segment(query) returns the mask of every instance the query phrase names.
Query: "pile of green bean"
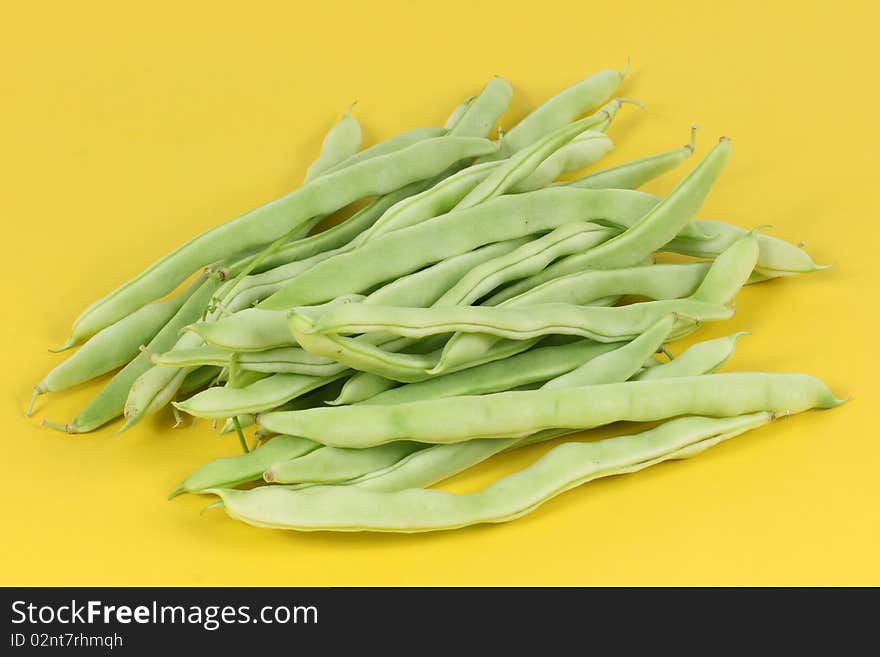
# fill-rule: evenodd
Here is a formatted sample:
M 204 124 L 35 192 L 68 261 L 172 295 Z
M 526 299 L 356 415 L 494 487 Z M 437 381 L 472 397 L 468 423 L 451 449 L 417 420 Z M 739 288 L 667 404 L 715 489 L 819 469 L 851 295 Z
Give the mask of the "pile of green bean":
M 229 515 L 254 525 L 303 530 L 427 531 L 515 519 L 569 488 L 598 477 L 630 472 L 670 459 L 685 458 L 780 416 L 839 404 L 824 383 L 804 374 L 714 373 L 730 358 L 741 333 L 698 343 L 674 357 L 666 345 L 693 333 L 704 322 L 730 318 L 737 292 L 746 284 L 822 269 L 801 248 L 760 232 L 695 217 L 730 156 L 730 142 L 723 137 L 663 199 L 637 189 L 686 161 L 694 151 L 694 128 L 688 145 L 570 179 L 567 175 L 592 167 L 614 147 L 606 131 L 626 100 L 615 95 L 626 73 L 605 69 L 556 94 L 496 139 L 488 138 L 513 97 L 509 83 L 497 77 L 455 109 L 443 127 L 412 129 L 361 151 L 361 128 L 349 109 L 328 133 L 301 186 L 289 193 L 189 240 L 80 313 L 62 349 L 84 344 L 38 383 L 27 414 L 40 394 L 73 387 L 117 369 L 117 373 L 70 423 L 45 425 L 72 433 L 89 432 L 124 415 L 123 430 L 165 407 L 199 418 L 225 421 L 221 432 L 236 434 L 243 453 L 209 462 L 191 474 L 174 493 L 214 493 Z M 472 494 L 454 494 L 427 488 L 498 453 L 620 421 L 665 422 L 637 435 L 559 444 L 525 469 Z M 319 233 L 313 227 L 354 204 L 361 208 Z M 657 262 L 658 252 L 686 256 Z

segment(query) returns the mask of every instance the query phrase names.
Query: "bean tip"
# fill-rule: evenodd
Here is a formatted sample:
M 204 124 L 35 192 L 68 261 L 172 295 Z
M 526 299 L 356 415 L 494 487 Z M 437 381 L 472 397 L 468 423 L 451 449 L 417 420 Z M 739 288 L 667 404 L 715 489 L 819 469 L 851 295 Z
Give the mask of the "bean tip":
M 187 491 L 187 490 L 182 482 L 180 485 L 171 492 L 167 498 L 169 501 Z

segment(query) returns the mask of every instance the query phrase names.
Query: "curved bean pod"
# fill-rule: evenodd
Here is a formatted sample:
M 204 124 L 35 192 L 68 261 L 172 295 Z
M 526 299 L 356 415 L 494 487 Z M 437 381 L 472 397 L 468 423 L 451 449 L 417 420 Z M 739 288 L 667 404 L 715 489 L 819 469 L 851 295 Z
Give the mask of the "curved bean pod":
M 764 411 L 723 419 L 699 417 L 680 418 L 639 434 L 583 443 L 572 442 L 555 447 L 527 468 L 502 478 L 479 492 L 459 494 L 427 489 L 410 489 L 397 492 L 378 492 L 350 486 L 321 486 L 302 491 L 270 486 L 243 491 L 232 489 L 211 489 L 207 491 L 218 495 L 228 516 L 256 526 L 299 530 L 374 531 L 416 532 L 450 529 L 481 523 L 497 523 L 516 519 L 565 491 L 597 478 L 634 472 L 667 460 L 687 458 L 719 442 L 772 422 L 773 413 Z
M 472 304 L 506 282 L 535 274 L 560 257 L 588 250 L 604 242 L 614 235 L 613 231 L 592 223 L 584 222 L 573 222 L 558 227 L 549 233 L 525 244 L 511 252 L 478 265 L 464 276 L 433 305 L 440 306 Z
M 424 354 L 399 353 L 381 348 L 361 338 L 349 338 L 336 335 L 323 335 L 314 331 L 314 321 L 305 315 L 292 312 L 289 317 L 289 326 L 298 343 L 309 352 L 332 358 L 357 370 L 371 373 L 400 382 L 411 382 L 420 381 L 431 377 L 433 368 L 437 365 L 440 352 Z M 504 358 L 529 349 L 539 338 L 530 340 L 510 341 L 493 346 L 477 359 L 463 365 L 461 369 Z
M 636 189 L 665 173 L 679 166 L 693 154 L 695 142 L 696 126 L 692 126 L 690 143 L 680 148 L 637 159 L 626 163 L 591 173 L 575 180 L 558 184 L 583 188 L 598 189 L 614 188 L 625 189 Z
M 450 211 L 477 186 L 503 163 L 491 162 L 465 168 L 436 183 L 425 190 L 400 201 L 386 211 L 373 226 L 358 237 L 354 245 L 359 246 L 381 235 L 417 224 Z
M 649 380 L 661 378 L 672 378 L 697 375 L 715 372 L 723 366 L 732 355 L 738 339 L 749 332 L 738 332 L 731 335 L 698 343 L 690 347 L 673 360 L 654 367 L 647 368 L 635 376 L 635 380 Z
M 573 388 L 501 393 L 423 401 L 394 405 L 359 405 L 266 414 L 260 417 L 261 425 L 270 430 L 314 439 L 331 446 L 361 448 L 403 439 L 434 443 L 452 443 L 470 439 L 525 436 L 550 428 L 588 429 L 618 421 L 653 421 L 684 414 L 701 414 L 726 417 L 763 410 L 794 413 L 811 408 L 830 408 L 839 404 L 825 384 L 816 378 L 800 374 L 738 373 L 719 374 L 654 381 L 639 381 Z
M 494 147 L 486 139 L 443 137 L 422 141 L 395 152 L 352 165 L 334 173 L 328 173 L 278 199 L 257 208 L 229 222 L 211 229 L 190 240 L 151 265 L 140 274 L 85 309 L 74 322 L 72 334 L 64 348 L 71 346 L 172 290 L 197 268 L 222 259 L 247 249 L 270 243 L 302 225 L 313 217 L 331 213 L 361 198 L 392 192 L 410 183 L 435 176 L 456 162 L 493 151 Z
M 493 243 L 462 254 L 445 259 L 431 266 L 397 279 L 381 287 L 367 296 L 362 303 L 418 307 L 427 307 L 433 305 L 437 300 L 470 271 L 483 263 L 505 255 L 528 243 L 528 236 L 517 239 Z
M 599 106 L 614 93 L 626 73 L 610 69 L 605 69 L 560 92 L 546 101 L 523 119 L 506 133 L 502 139 L 500 155 L 504 156 L 523 149 L 553 131 L 573 121 L 579 116 L 591 109 Z
M 758 259 L 755 272 L 766 278 L 772 278 L 812 272 L 828 268 L 828 266 L 817 265 L 805 251 L 783 240 L 759 233 L 757 237 L 759 249 Z M 714 258 L 750 231 L 720 221 L 704 220 L 695 220 L 695 224 L 707 237 L 701 240 L 692 240 L 679 236 L 669 242 L 661 250 L 699 257 Z
M 325 447 L 310 452 L 304 455 L 274 462 L 263 472 L 262 477 L 266 482 L 286 484 L 307 483 L 334 483 L 348 480 L 366 473 L 387 467 L 420 449 L 425 449 L 423 444 L 407 441 L 399 441 L 368 450 Z
M 499 76 L 494 76 L 460 116 L 449 132 L 450 136 L 471 137 L 485 137 L 498 120 L 506 112 L 514 91 L 508 82 Z
M 609 116 L 606 111 L 563 126 L 531 144 L 515 152 L 497 167 L 478 185 L 452 209 L 459 210 L 469 208 L 506 193 L 536 173 L 540 166 L 579 135 L 585 131 L 595 127 L 604 121 Z
M 502 360 L 498 360 L 452 373 L 390 389 L 364 400 L 363 404 L 392 404 L 454 396 L 492 393 L 554 378 L 606 353 L 621 347 L 620 343 L 599 343 L 588 340 L 579 340 L 568 344 L 537 347 Z
M 586 190 L 561 187 L 522 194 L 502 196 L 472 208 L 448 213 L 414 226 L 398 230 L 371 241 L 356 250 L 320 263 L 259 304 L 261 308 L 278 310 L 325 302 L 342 294 L 365 291 L 375 286 L 449 257 L 461 254 L 490 243 L 504 241 L 547 230 L 572 221 L 611 218 L 615 221 L 626 221 L 625 216 L 637 219 L 647 214 L 657 201 L 652 196 L 628 190 Z M 666 233 L 658 231 L 658 236 L 667 243 Z M 635 263 L 654 248 L 639 254 Z M 638 235 L 649 232 L 639 228 Z
M 458 123 L 464 115 L 470 105 L 477 96 L 473 95 L 464 100 L 464 101 L 455 107 L 453 111 L 444 123 L 444 128 L 448 131 L 452 130 Z
M 205 282 L 206 274 L 201 274 L 180 294 L 166 300 L 148 304 L 130 315 L 103 329 L 90 338 L 77 352 L 54 368 L 35 386 L 34 393 L 25 415 L 29 416 L 37 396 L 45 393 L 64 390 L 90 380 L 126 364 L 138 355 L 139 348 L 152 340 L 162 328 L 169 322 L 185 303 Z
M 350 115 L 353 105 L 346 110 L 340 119 L 328 132 L 323 140 L 319 156 L 308 168 L 304 181 L 306 183 L 315 178 L 354 155 L 359 151 L 361 145 L 362 133 L 359 122 Z
M 613 351 L 598 356 L 567 373 L 547 381 L 541 389 L 567 388 L 605 383 L 616 380 L 626 381 L 638 371 L 641 367 L 663 344 L 676 322 L 677 318 L 674 314 L 662 317 L 635 339 Z
M 318 315 L 311 330 L 325 334 L 365 333 L 383 331 L 403 336 L 420 338 L 456 331 L 484 333 L 514 339 L 527 339 L 550 334 L 577 335 L 603 342 L 612 342 L 633 338 L 662 316 L 674 312 L 696 320 L 718 320 L 730 317 L 733 310 L 715 303 L 677 299 L 639 303 L 611 308 L 555 303 L 542 304 L 525 307 L 450 306 L 425 309 L 381 306 L 354 303 L 332 307 Z M 310 309 L 301 308 L 291 312 L 291 320 Z M 304 333 L 308 330 L 300 327 L 299 331 Z
M 215 459 L 202 466 L 186 478 L 169 497 L 173 497 L 183 492 L 197 492 L 213 486 L 231 486 L 261 478 L 264 470 L 274 463 L 302 456 L 320 447 L 320 444 L 305 439 L 292 436 L 277 436 L 251 452 L 235 456 Z
M 398 134 L 354 154 L 331 167 L 323 173 L 328 174 L 333 174 L 351 166 L 358 165 L 375 158 L 393 154 L 425 141 L 441 138 L 448 134 L 445 129 L 434 127 L 424 127 L 409 130 Z
M 208 344 L 234 352 L 255 352 L 295 345 L 296 342 L 288 327 L 287 312 L 264 310 L 257 308 L 247 308 L 217 321 L 202 321 L 189 326 L 184 329 L 196 334 Z M 356 295 L 348 295 L 339 297 L 324 305 L 311 308 L 311 312 L 319 312 L 324 309 L 338 305 L 343 305 L 364 298 Z
M 189 367 L 207 365 L 226 367 L 235 353 L 237 365 L 241 370 L 270 373 L 288 373 L 321 376 L 333 374 L 345 368 L 331 359 L 315 355 L 296 347 L 285 347 L 253 352 L 233 352 L 222 348 L 209 345 L 204 345 L 191 349 L 175 349 L 165 353 L 150 355 L 150 363 L 166 367 Z
M 326 403 L 331 406 L 352 404 L 367 400 L 400 385 L 398 382 L 369 372 L 357 372 L 348 379 L 336 399 Z
M 581 170 L 595 163 L 613 149 L 613 142 L 608 136 L 601 132 L 587 130 L 576 137 L 544 160 L 531 175 L 511 189 L 512 194 L 533 191 L 547 186 L 564 173 Z
M 184 401 L 171 402 L 174 407 L 195 417 L 210 418 L 223 418 L 246 414 L 262 413 L 347 375 L 351 372 L 347 369 L 337 374 L 319 377 L 294 374 L 275 374 L 243 388 L 212 387 Z

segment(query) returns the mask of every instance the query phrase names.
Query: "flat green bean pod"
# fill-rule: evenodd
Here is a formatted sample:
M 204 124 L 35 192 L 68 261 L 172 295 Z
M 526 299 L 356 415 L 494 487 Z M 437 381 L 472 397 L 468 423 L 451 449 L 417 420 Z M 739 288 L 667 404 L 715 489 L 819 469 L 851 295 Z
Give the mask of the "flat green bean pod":
M 579 116 L 600 105 L 612 96 L 626 73 L 610 69 L 605 69 L 560 92 L 546 101 L 507 132 L 502 139 L 500 155 L 504 156 L 520 150 L 537 141 L 546 135 L 573 121 Z
M 478 185 L 453 208 L 460 210 L 477 205 L 514 189 L 529 178 L 550 158 L 583 132 L 597 126 L 605 120 L 609 113 L 605 112 L 600 115 L 595 115 L 563 126 L 544 137 L 514 153 L 496 168 Z M 532 189 L 544 186 L 539 184 Z
M 475 267 L 433 304 L 439 306 L 472 304 L 506 282 L 535 274 L 560 257 L 588 250 L 604 242 L 615 234 L 612 230 L 588 222 L 574 222 L 562 225 L 545 235 L 529 242 L 509 253 L 495 258 Z
M 693 154 L 695 142 L 696 126 L 692 126 L 690 143 L 680 148 L 655 154 L 591 173 L 572 181 L 558 184 L 584 188 L 599 189 L 615 188 L 624 189 L 636 189 L 665 173 L 679 166 Z
M 452 130 L 458 123 L 464 115 L 470 105 L 477 96 L 473 95 L 465 99 L 463 102 L 456 106 L 445 122 L 444 127 L 447 131 Z
M 449 131 L 450 136 L 475 137 L 485 137 L 507 109 L 513 94 L 512 88 L 508 82 L 499 76 L 494 76 L 488 82 L 482 91 L 469 104 Z
M 432 305 L 470 271 L 481 264 L 511 252 L 529 242 L 528 236 L 522 238 L 489 244 L 468 252 L 442 260 L 436 264 L 390 282 L 368 295 L 363 302 L 370 304 L 393 305 L 416 307 L 427 307 Z
M 595 163 L 613 149 L 613 141 L 602 132 L 587 130 L 576 137 L 544 160 L 531 175 L 511 189 L 511 193 L 519 193 L 536 190 L 548 186 L 562 174 L 583 169 Z
M 171 495 L 171 497 L 183 492 L 198 492 L 210 486 L 231 486 L 261 478 L 264 470 L 274 463 L 302 456 L 320 447 L 319 443 L 292 436 L 277 436 L 249 453 L 212 460 L 188 476 Z
M 628 190 L 586 190 L 560 187 L 522 194 L 501 196 L 478 206 L 445 214 L 417 225 L 395 231 L 370 241 L 354 251 L 327 260 L 308 270 L 260 304 L 261 309 L 278 310 L 326 302 L 342 294 L 361 292 L 449 257 L 465 253 L 481 246 L 548 230 L 573 221 L 588 221 L 598 218 L 611 219 L 616 222 L 626 222 L 625 215 L 634 221 L 646 215 L 656 204 L 655 197 Z M 644 250 L 629 248 L 635 263 L 654 250 L 656 241 L 668 242 L 667 231 L 660 229 L 668 222 L 661 216 L 656 229 L 658 240 L 643 240 L 643 235 L 654 231 L 634 228 L 637 243 L 645 242 Z M 672 237 L 679 231 L 679 222 L 673 226 Z M 632 247 L 631 240 L 619 245 Z
M 297 344 L 288 327 L 286 311 L 272 311 L 255 308 L 248 308 L 216 321 L 202 321 L 185 328 L 196 334 L 209 344 L 233 352 L 256 352 Z M 322 306 L 314 307 L 313 311 L 364 299 L 356 295 L 344 295 Z
M 434 127 L 423 127 L 411 129 L 391 137 L 352 155 L 327 169 L 323 174 L 332 174 L 354 165 L 360 164 L 377 157 L 390 155 L 425 141 L 441 138 L 448 134 L 445 129 Z
M 416 532 L 450 529 L 481 523 L 510 521 L 526 514 L 553 497 L 596 478 L 634 472 L 667 460 L 686 458 L 720 442 L 773 421 L 774 413 L 762 411 L 724 419 L 697 417 L 680 418 L 639 434 L 583 443 L 572 442 L 555 447 L 527 468 L 502 478 L 479 492 L 459 494 L 427 489 L 410 489 L 397 492 L 378 492 L 354 486 L 321 486 L 299 491 L 277 486 L 260 487 L 246 491 L 231 489 L 211 489 L 207 491 L 218 495 L 227 514 L 234 518 L 256 526 L 299 530 L 372 531 Z
M 755 272 L 766 278 L 773 278 L 817 271 L 828 268 L 828 266 L 817 265 L 805 251 L 783 240 L 759 233 L 757 236 L 759 251 Z M 750 231 L 720 221 L 704 220 L 696 220 L 697 227 L 708 237 L 703 240 L 692 240 L 679 236 L 664 246 L 662 250 L 700 257 L 714 258 Z
M 331 359 L 311 354 L 300 348 L 294 347 L 284 347 L 254 352 L 233 352 L 222 348 L 209 345 L 203 345 L 197 348 L 172 350 L 163 354 L 150 354 L 150 363 L 167 367 L 188 367 L 204 365 L 227 367 L 233 354 L 236 354 L 237 365 L 241 370 L 270 373 L 284 373 L 305 374 L 313 376 L 322 376 L 335 373 L 345 368 Z
M 148 304 L 95 334 L 77 352 L 54 368 L 35 386 L 34 393 L 25 415 L 30 415 L 35 400 L 39 394 L 64 390 L 85 382 L 125 365 L 138 355 L 139 348 L 152 340 L 167 323 L 171 320 L 184 304 L 204 283 L 206 275 L 202 273 L 182 293 L 164 301 Z
M 264 480 L 270 483 L 292 484 L 301 483 L 332 483 L 341 482 L 391 465 L 425 446 L 411 441 L 399 441 L 368 450 L 324 447 L 290 459 L 277 461 L 269 466 L 262 475 Z
M 364 400 L 364 404 L 396 404 L 405 402 L 462 395 L 482 394 L 501 391 L 554 378 L 577 367 L 581 364 L 620 347 L 622 343 L 600 343 L 588 340 L 580 340 L 568 344 L 540 346 L 502 360 L 498 360 L 452 373 L 390 389 Z
M 420 338 L 456 331 L 485 333 L 515 340 L 524 340 L 549 334 L 576 335 L 603 342 L 614 342 L 635 337 L 664 314 L 677 313 L 693 320 L 721 320 L 732 316 L 732 310 L 718 304 L 699 301 L 675 299 L 640 303 L 611 308 L 555 303 L 518 307 L 463 306 L 437 307 L 427 309 L 391 307 L 354 303 L 336 306 L 317 314 L 312 331 L 325 334 L 363 333 L 381 331 L 403 336 Z M 301 308 L 291 312 L 292 318 L 312 309 Z
M 361 338 L 350 338 L 337 335 L 325 335 L 315 332 L 313 320 L 305 315 L 292 312 L 289 317 L 290 330 L 300 345 L 309 352 L 328 357 L 359 371 L 372 373 L 388 379 L 403 382 L 421 381 L 432 376 L 432 369 L 437 365 L 441 352 L 437 351 L 425 354 L 401 353 L 384 349 Z M 460 369 L 507 357 L 529 349 L 539 338 L 528 340 L 508 341 L 494 346 L 472 361 L 462 365 Z
M 333 406 L 358 403 L 374 397 L 399 385 L 399 382 L 368 372 L 357 372 L 348 379 L 336 399 L 328 402 L 327 404 Z
M 661 318 L 630 342 L 609 353 L 602 354 L 569 371 L 546 382 L 541 389 L 567 388 L 605 383 L 616 380 L 625 381 L 635 374 L 646 360 L 650 358 L 663 344 L 676 322 L 677 316 L 672 314 Z
M 764 410 L 781 413 L 833 407 L 839 404 L 825 384 L 816 378 L 801 374 L 737 373 L 700 376 L 653 381 L 639 381 L 592 386 L 457 397 L 392 405 L 358 405 L 265 414 L 260 417 L 261 425 L 272 431 L 305 437 L 333 446 L 361 448 L 404 439 L 435 443 L 452 443 L 470 439 L 525 436 L 550 428 L 588 429 L 618 421 L 653 421 L 685 414 L 701 414 L 726 417 Z
M 387 155 L 381 155 L 322 176 L 276 200 L 259 207 L 225 224 L 213 228 L 190 240 L 151 265 L 141 273 L 84 310 L 74 322 L 72 333 L 64 348 L 71 346 L 154 300 L 170 292 L 199 267 L 222 260 L 238 252 L 270 243 L 299 228 L 314 217 L 331 213 L 359 199 L 391 192 L 413 182 L 435 176 L 457 162 L 494 151 L 494 146 L 482 138 L 446 137 L 425 140 Z
M 715 372 L 723 366 L 732 355 L 736 344 L 740 337 L 749 333 L 738 332 L 731 335 L 716 339 L 700 342 L 690 347 L 676 358 L 666 363 L 653 367 L 647 368 L 634 377 L 637 380 L 649 380 L 661 378 L 672 378 L 696 375 Z
M 184 401 L 172 402 L 174 407 L 195 417 L 212 418 L 222 418 L 251 413 L 260 413 L 277 407 L 293 399 L 350 374 L 349 369 L 336 374 L 321 377 L 295 374 L 275 374 L 243 388 L 234 388 L 212 387 Z

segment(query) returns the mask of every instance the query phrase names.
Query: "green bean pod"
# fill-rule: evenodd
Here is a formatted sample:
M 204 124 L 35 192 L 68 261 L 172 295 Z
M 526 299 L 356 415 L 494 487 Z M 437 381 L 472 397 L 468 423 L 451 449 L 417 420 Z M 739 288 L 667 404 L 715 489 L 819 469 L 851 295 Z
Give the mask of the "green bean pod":
M 403 439 L 434 443 L 453 443 L 471 439 L 525 436 L 550 428 L 588 429 L 618 421 L 653 421 L 684 414 L 700 414 L 727 417 L 764 410 L 781 413 L 833 407 L 839 404 L 826 385 L 816 378 L 801 374 L 739 373 L 719 374 L 654 381 L 640 381 L 593 386 L 458 397 L 393 405 L 357 405 L 289 412 L 268 413 L 260 417 L 261 425 L 272 431 L 310 438 L 331 446 L 361 448 Z
M 346 381 L 336 399 L 327 403 L 332 406 L 352 404 L 370 399 L 384 392 L 399 386 L 399 382 L 368 372 L 357 372 Z
M 366 472 L 370 472 L 390 466 L 416 451 L 425 447 L 421 444 L 409 441 L 400 441 L 369 450 L 324 447 L 290 459 L 277 461 L 266 468 L 262 476 L 266 482 L 285 484 L 308 483 L 335 483 L 354 478 Z
M 358 152 L 361 146 L 362 134 L 359 122 L 350 113 L 353 105 L 346 110 L 340 119 L 328 132 L 323 140 L 319 156 L 309 167 L 305 176 L 304 183 L 316 178 L 334 166 L 344 161 Z
M 461 210 L 472 207 L 512 190 L 535 174 L 540 167 L 580 134 L 595 127 L 605 120 L 609 113 L 605 112 L 563 126 L 531 144 L 517 151 L 492 171 L 489 175 L 455 206 L 454 210 Z
M 174 407 L 195 417 L 212 418 L 223 418 L 246 414 L 257 414 L 274 408 L 351 373 L 346 369 L 338 373 L 322 377 L 293 374 L 275 374 L 242 388 L 234 388 L 212 387 L 185 400 L 172 402 Z
M 423 127 L 402 132 L 354 154 L 327 169 L 324 174 L 333 174 L 352 166 L 362 164 L 367 161 L 399 152 L 417 144 L 430 140 L 441 138 L 448 134 L 445 129 L 434 127 Z
M 827 269 L 828 266 L 817 265 L 805 251 L 783 240 L 759 233 L 757 236 L 759 252 L 755 273 L 765 278 L 772 278 L 812 272 Z M 716 257 L 749 231 L 720 221 L 698 220 L 694 222 L 708 238 L 700 240 L 692 240 L 679 236 L 669 242 L 661 250 L 687 255 L 710 258 Z
M 690 143 L 680 148 L 655 154 L 591 173 L 572 181 L 558 184 L 583 188 L 596 189 L 616 188 L 621 189 L 636 189 L 665 173 L 679 166 L 693 154 L 695 142 L 696 126 L 692 126 Z
M 560 257 L 588 250 L 604 242 L 613 236 L 614 232 L 597 224 L 586 222 L 574 222 L 562 225 L 545 235 L 529 242 L 509 253 L 495 258 L 475 267 L 433 304 L 439 306 L 472 304 L 506 282 L 535 274 Z
M 204 465 L 190 475 L 172 492 L 171 497 L 186 491 L 196 492 L 211 486 L 231 486 L 261 478 L 264 470 L 274 463 L 303 455 L 321 447 L 319 443 L 292 436 L 277 436 L 257 449 L 245 454 L 215 459 Z
M 547 186 L 564 173 L 581 170 L 595 163 L 613 149 L 613 141 L 603 133 L 592 130 L 587 130 L 576 137 L 544 160 L 531 175 L 511 189 L 512 194 L 533 191 Z
M 324 334 L 364 333 L 382 331 L 402 336 L 419 338 L 456 331 L 485 333 L 515 340 L 523 340 L 550 334 L 582 336 L 601 342 L 614 342 L 635 337 L 663 315 L 674 312 L 696 320 L 712 321 L 730 318 L 733 310 L 718 304 L 692 300 L 675 299 L 640 303 L 611 308 L 554 303 L 520 307 L 461 306 L 422 308 L 391 307 L 354 303 L 335 306 L 324 311 L 317 311 L 311 331 Z M 301 308 L 291 312 L 291 317 L 311 313 L 313 309 Z
M 509 83 L 501 77 L 493 76 L 481 92 L 469 104 L 449 131 L 450 136 L 471 137 L 484 137 L 488 135 L 491 129 L 507 109 L 512 98 L 513 91 Z
M 588 111 L 600 105 L 613 95 L 626 73 L 610 69 L 605 69 L 560 92 L 546 101 L 523 119 L 506 133 L 502 139 L 500 155 L 505 156 L 523 149 L 550 133 L 571 122 Z
M 661 378 L 675 378 L 710 373 L 717 371 L 727 362 L 732 355 L 738 340 L 749 332 L 738 332 L 731 335 L 716 339 L 700 342 L 690 347 L 673 360 L 655 367 L 647 368 L 635 376 L 635 380 L 651 380 Z
M 394 305 L 417 307 L 427 307 L 432 305 L 470 271 L 483 263 L 505 255 L 528 243 L 529 237 L 522 238 L 489 244 L 468 252 L 442 260 L 435 264 L 390 282 L 369 294 L 362 302 L 369 304 Z
M 276 200 L 259 207 L 225 224 L 215 227 L 188 241 L 106 296 L 87 307 L 74 322 L 72 335 L 63 348 L 71 346 L 138 309 L 145 304 L 170 292 L 197 268 L 223 259 L 241 251 L 270 243 L 298 228 L 313 217 L 331 213 L 361 198 L 392 192 L 410 183 L 435 176 L 456 162 L 490 152 L 495 148 L 487 140 L 472 138 L 441 137 L 422 141 L 401 150 L 346 167 L 334 173 L 328 173 Z
M 431 377 L 441 354 L 440 350 L 426 354 L 400 353 L 382 348 L 362 338 L 350 338 L 337 335 L 324 335 L 316 332 L 312 319 L 304 315 L 292 312 L 288 318 L 290 329 L 297 341 L 303 348 L 312 353 L 332 358 L 354 369 L 375 374 L 388 379 L 403 382 L 421 381 Z M 504 358 L 529 349 L 539 338 L 528 340 L 508 341 L 494 346 L 472 361 L 462 365 L 461 369 Z
M 617 379 L 625 382 L 640 369 L 643 363 L 653 355 L 663 344 L 678 319 L 676 315 L 672 314 L 660 318 L 632 341 L 611 352 L 603 354 L 566 373 L 549 380 L 543 385 L 541 389 L 567 388 L 605 383 Z M 625 363 L 624 367 L 620 367 L 620 363 Z
M 34 395 L 25 415 L 29 415 L 37 395 L 64 390 L 88 381 L 126 364 L 138 355 L 139 348 L 149 343 L 180 309 L 184 304 L 204 283 L 206 275 L 202 273 L 180 294 L 163 301 L 148 304 L 130 315 L 103 329 L 90 338 L 77 352 L 54 368 L 35 386 Z
M 219 496 L 225 511 L 231 517 L 256 526 L 309 531 L 317 530 L 418 532 L 451 529 L 481 523 L 498 523 L 516 519 L 563 492 L 597 478 L 634 472 L 667 460 L 687 458 L 719 442 L 772 422 L 773 412 L 760 411 L 729 418 L 688 417 L 672 420 L 658 427 L 638 434 L 584 443 L 571 442 L 555 447 L 527 468 L 502 478 L 481 491 L 465 494 L 426 489 L 410 489 L 397 492 L 379 492 L 352 486 L 320 486 L 301 491 L 279 486 L 265 486 L 249 490 L 213 489 L 207 491 Z
M 606 353 L 620 347 L 622 343 L 600 343 L 588 340 L 579 340 L 567 344 L 546 346 L 540 346 L 502 360 L 498 360 L 448 374 L 390 389 L 364 400 L 363 404 L 395 404 L 420 400 L 463 395 L 483 394 L 502 391 L 554 378 Z
M 300 348 L 294 347 L 284 347 L 254 352 L 235 352 L 210 345 L 204 345 L 190 349 L 177 349 L 161 354 L 150 354 L 150 363 L 166 367 L 189 367 L 207 365 L 227 367 L 234 353 L 236 355 L 237 365 L 241 370 L 269 373 L 283 373 L 304 374 L 314 376 L 323 376 L 336 373 L 342 369 L 337 363 L 331 359 L 311 354 Z
M 476 95 L 472 95 L 467 98 L 461 103 L 457 105 L 444 123 L 444 128 L 448 131 L 452 130 L 459 122 L 466 112 L 471 103 L 475 100 Z

